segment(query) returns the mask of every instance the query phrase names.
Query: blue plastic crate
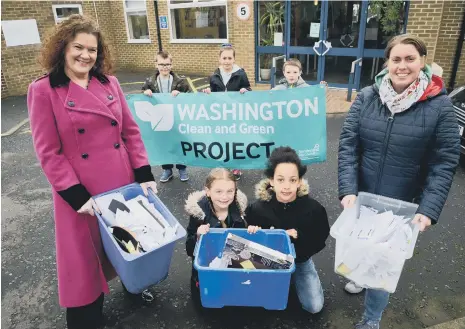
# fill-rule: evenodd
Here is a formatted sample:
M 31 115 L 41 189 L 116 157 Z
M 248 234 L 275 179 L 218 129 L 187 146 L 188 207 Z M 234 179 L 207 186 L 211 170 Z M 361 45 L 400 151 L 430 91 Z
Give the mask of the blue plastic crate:
M 177 230 L 176 236 L 174 240 L 146 253 L 138 254 L 130 254 L 122 250 L 113 237 L 105 223 L 101 215 L 97 214 L 103 246 L 107 256 L 122 281 L 129 292 L 136 294 L 141 292 L 145 289 L 166 279 L 169 269 L 176 242 L 185 237 L 186 233 L 185 229 L 180 224 Z M 148 201 L 161 213 L 172 227 L 178 223 L 176 219 L 156 195 L 149 189 Z M 95 198 L 108 194 L 119 192 L 124 196 L 125 200 L 131 200 L 139 195 L 143 195 L 143 191 L 139 184 L 134 183 L 123 187 L 103 193 L 94 197 Z
M 196 246 L 194 253 L 195 258 L 194 267 L 198 272 L 201 301 L 203 306 L 209 308 L 220 308 L 226 306 L 238 306 L 261 307 L 270 310 L 284 310 L 287 306 L 291 276 L 295 269 L 295 263 L 288 270 L 253 270 L 226 268 L 222 269 L 209 268 L 210 263 L 216 256 L 220 257 L 228 234 L 231 233 L 276 250 L 286 254 L 290 254 L 295 257 L 295 251 L 289 237 L 284 230 L 261 230 L 254 234 L 250 234 L 244 229 L 210 229 L 209 233 L 202 235 Z

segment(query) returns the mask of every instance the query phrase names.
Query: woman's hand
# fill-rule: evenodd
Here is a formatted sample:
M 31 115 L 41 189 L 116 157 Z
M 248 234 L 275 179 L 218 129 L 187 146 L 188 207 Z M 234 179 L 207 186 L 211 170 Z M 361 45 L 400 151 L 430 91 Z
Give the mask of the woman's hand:
M 341 201 L 341 204 L 344 209 L 349 208 L 355 205 L 356 197 L 356 195 L 345 195 Z
M 142 187 L 143 192 L 146 197 L 148 196 L 148 188 L 151 188 L 154 193 L 157 193 L 157 185 L 155 181 L 150 181 L 148 182 L 140 183 L 141 189 Z
M 289 236 L 294 238 L 295 239 L 299 238 L 298 237 L 298 232 L 294 229 L 288 229 L 290 230 L 286 230 L 286 232 Z
M 248 90 L 245 88 L 241 88 L 239 92 L 242 94 L 246 93 Z
M 209 232 L 210 224 L 203 224 L 205 225 L 200 225 L 197 230 L 197 234 L 198 236 L 201 235 L 205 234 Z
M 93 216 L 95 216 L 94 210 L 100 214 L 101 214 L 101 212 L 98 206 L 92 198 L 90 198 L 77 212 L 80 214 L 87 214 Z
M 146 95 L 150 97 L 151 97 L 153 93 L 152 93 L 151 89 L 147 89 L 143 92 L 144 94 L 145 95 Z
M 203 89 L 202 92 L 208 94 L 212 93 L 211 92 L 211 89 L 209 88 L 205 88 L 207 89 Z
M 248 225 L 247 232 L 250 234 L 254 234 L 262 228 L 258 226 L 254 226 L 250 225 L 249 227 Z
M 427 227 L 431 226 L 432 222 L 431 223 L 431 219 L 424 215 L 420 214 L 416 214 L 413 220 L 412 219 L 412 224 L 418 224 L 419 228 L 421 232 L 425 231 Z
M 172 96 L 175 97 L 181 93 L 177 90 L 173 90 L 171 93 Z

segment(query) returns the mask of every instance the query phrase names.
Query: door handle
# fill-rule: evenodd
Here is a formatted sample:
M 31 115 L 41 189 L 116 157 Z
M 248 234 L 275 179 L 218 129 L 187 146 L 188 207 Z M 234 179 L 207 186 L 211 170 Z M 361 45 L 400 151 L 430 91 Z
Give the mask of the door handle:
M 322 55 L 318 52 L 317 48 L 320 47 L 321 42 L 324 42 L 321 40 L 317 41 L 316 41 L 313 47 L 314 52 L 319 56 L 320 56 Z
M 321 56 L 325 56 L 325 55 L 332 47 L 331 42 L 327 41 L 323 41 L 323 43 L 327 49 L 321 54 Z

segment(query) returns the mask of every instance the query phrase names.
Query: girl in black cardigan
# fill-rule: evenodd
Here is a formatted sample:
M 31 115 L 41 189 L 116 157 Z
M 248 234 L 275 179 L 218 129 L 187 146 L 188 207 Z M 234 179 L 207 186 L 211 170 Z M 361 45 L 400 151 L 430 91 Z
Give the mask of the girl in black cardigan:
M 285 229 L 295 247 L 296 255 L 296 269 L 292 277 L 298 296 L 303 308 L 310 313 L 318 313 L 323 307 L 324 299 L 322 286 L 317 272 L 311 257 L 322 250 L 326 246 L 325 242 L 329 234 L 329 225 L 326 210 L 320 203 L 309 196 L 309 189 L 307 181 L 302 178 L 307 169 L 302 163 L 295 150 L 289 147 L 279 147 L 272 152 L 268 161 L 265 171 L 266 178 L 256 185 L 256 196 L 258 200 L 247 208 L 246 218 L 249 225 L 248 230 L 251 234 L 261 228 L 268 229 Z

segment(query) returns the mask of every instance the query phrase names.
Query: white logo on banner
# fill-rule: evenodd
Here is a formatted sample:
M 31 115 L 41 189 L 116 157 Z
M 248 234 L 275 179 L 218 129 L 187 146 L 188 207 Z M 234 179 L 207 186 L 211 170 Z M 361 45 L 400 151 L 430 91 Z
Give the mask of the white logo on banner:
M 152 130 L 157 131 L 168 131 L 172 129 L 174 124 L 174 104 L 162 104 L 152 105 L 151 103 L 143 101 L 144 102 L 134 102 L 134 107 L 136 115 L 143 121 L 151 123 Z

